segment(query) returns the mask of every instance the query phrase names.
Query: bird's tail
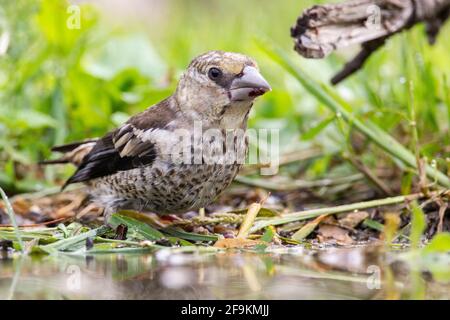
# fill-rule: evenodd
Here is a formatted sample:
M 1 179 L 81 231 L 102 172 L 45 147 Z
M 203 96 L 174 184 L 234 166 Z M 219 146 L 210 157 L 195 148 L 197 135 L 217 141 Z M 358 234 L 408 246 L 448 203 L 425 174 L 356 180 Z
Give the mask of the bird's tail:
M 54 147 L 51 150 L 55 152 L 63 153 L 63 156 L 57 159 L 41 161 L 39 164 L 43 165 L 62 164 L 71 163 L 75 165 L 75 166 L 79 166 L 82 162 L 84 158 L 92 149 L 95 145 L 98 139 L 92 139 L 90 140 L 82 141 Z

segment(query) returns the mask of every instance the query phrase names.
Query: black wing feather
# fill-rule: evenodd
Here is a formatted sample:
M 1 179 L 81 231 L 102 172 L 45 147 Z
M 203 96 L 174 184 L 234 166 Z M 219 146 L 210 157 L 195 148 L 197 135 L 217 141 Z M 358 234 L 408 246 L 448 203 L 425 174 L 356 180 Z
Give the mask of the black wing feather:
M 113 133 L 110 133 L 100 140 L 99 140 L 91 152 L 86 156 L 76 172 L 66 183 L 64 187 L 70 184 L 80 182 L 85 182 L 94 179 L 114 174 L 120 171 L 124 171 L 134 169 L 143 166 L 147 166 L 152 164 L 156 156 L 155 147 L 151 142 L 145 142 L 141 144 L 142 148 L 145 148 L 145 152 L 135 156 L 127 156 L 121 157 L 120 150 L 116 150 L 113 140 Z
M 120 128 L 109 133 L 97 142 L 93 149 L 86 155 L 75 174 L 67 181 L 64 187 L 71 183 L 84 182 L 94 179 L 114 174 L 118 172 L 151 165 L 154 161 L 156 157 L 156 148 L 153 142 L 147 141 L 143 141 L 134 134 L 134 130 L 140 130 L 144 131 L 165 128 L 167 124 L 176 117 L 178 111 L 176 100 L 171 96 L 152 107 L 133 117 L 125 124 Z M 124 154 L 124 149 L 129 142 L 131 147 Z M 73 148 L 73 146 L 68 146 L 68 148 Z
M 68 144 L 56 146 L 52 147 L 51 151 L 55 152 L 66 153 L 74 150 L 80 146 L 85 144 L 88 143 L 96 142 L 98 139 L 88 139 L 90 140 L 78 141 L 80 142 L 75 142 Z

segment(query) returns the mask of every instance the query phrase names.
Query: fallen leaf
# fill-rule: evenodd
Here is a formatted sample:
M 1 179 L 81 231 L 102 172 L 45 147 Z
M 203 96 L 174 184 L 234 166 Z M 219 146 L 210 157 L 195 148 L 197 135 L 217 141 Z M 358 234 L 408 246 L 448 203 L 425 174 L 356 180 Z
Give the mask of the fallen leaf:
M 321 243 L 335 243 L 341 245 L 348 245 L 353 243 L 353 239 L 349 236 L 348 231 L 340 227 L 333 225 L 322 225 L 319 227 L 318 234 L 318 238 Z
M 352 228 L 354 228 L 364 220 L 369 217 L 369 216 L 368 212 L 364 211 L 355 211 L 357 212 L 352 212 L 347 214 L 342 218 L 338 220 L 339 224 L 345 227 Z
M 293 240 L 300 241 L 306 238 L 319 224 L 321 222 L 329 215 L 321 215 L 312 221 L 306 224 L 296 232 L 291 237 Z

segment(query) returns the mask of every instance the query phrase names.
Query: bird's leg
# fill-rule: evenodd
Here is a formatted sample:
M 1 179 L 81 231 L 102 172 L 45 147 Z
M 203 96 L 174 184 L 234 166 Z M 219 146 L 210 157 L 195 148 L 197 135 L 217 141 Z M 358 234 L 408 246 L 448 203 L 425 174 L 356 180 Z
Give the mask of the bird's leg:
M 118 208 L 113 206 L 107 206 L 105 207 L 104 208 L 103 214 L 104 218 L 104 224 L 109 226 L 112 227 L 109 223 L 110 217 L 111 219 L 112 214 L 116 213 L 118 210 Z
M 104 213 L 103 211 L 105 225 L 109 225 L 110 227 L 109 221 L 112 215 L 118 212 L 125 207 L 128 201 L 124 200 L 115 200 L 104 204 Z
M 142 213 L 144 209 L 148 206 L 149 202 L 149 200 L 145 200 L 141 199 L 140 201 L 140 205 L 138 210 L 141 214 Z

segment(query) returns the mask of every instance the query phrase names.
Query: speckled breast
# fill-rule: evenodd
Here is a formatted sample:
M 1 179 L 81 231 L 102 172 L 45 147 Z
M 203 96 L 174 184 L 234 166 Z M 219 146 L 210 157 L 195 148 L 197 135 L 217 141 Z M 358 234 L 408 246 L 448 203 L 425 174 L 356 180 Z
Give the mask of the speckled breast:
M 209 204 L 230 184 L 237 174 L 241 166 L 240 164 L 232 164 L 228 165 L 218 164 L 176 164 L 159 161 L 151 166 L 120 172 L 111 176 L 98 179 L 92 185 L 96 190 L 96 195 L 109 193 L 124 202 L 128 202 L 128 207 L 132 209 L 149 211 L 161 214 L 180 213 L 201 208 Z
M 204 207 L 212 202 L 234 179 L 245 160 L 248 149 L 248 140 L 246 136 L 234 134 L 230 140 L 233 144 L 227 144 L 222 140 L 211 136 L 205 144 L 186 145 L 190 148 L 177 148 L 176 141 L 165 135 L 165 144 L 159 143 L 167 148 L 158 150 L 158 155 L 152 164 L 134 169 L 119 172 L 115 174 L 97 179 L 91 184 L 94 196 L 106 206 L 111 206 L 115 208 L 129 209 L 141 211 L 149 211 L 160 214 L 182 213 Z M 169 145 L 166 140 L 172 141 Z

